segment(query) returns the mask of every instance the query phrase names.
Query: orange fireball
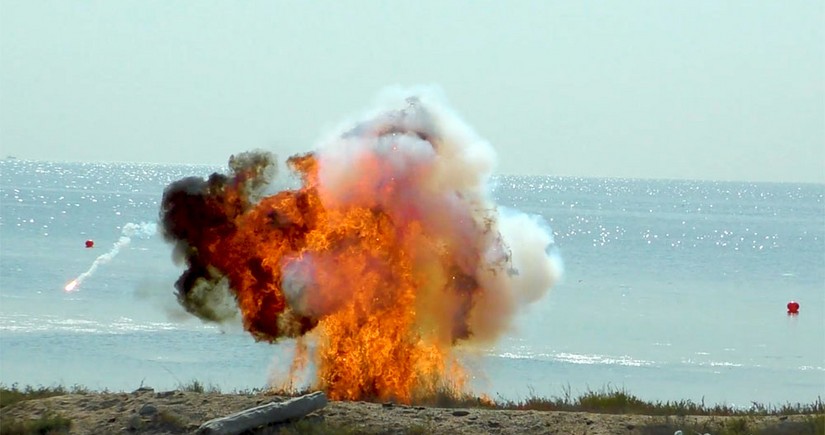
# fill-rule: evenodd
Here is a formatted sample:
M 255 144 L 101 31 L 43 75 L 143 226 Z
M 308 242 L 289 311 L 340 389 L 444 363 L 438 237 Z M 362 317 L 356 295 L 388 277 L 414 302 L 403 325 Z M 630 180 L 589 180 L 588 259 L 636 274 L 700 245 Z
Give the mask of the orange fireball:
M 552 256 L 546 255 L 553 239 L 536 219 L 511 218 L 500 213 L 488 195 L 491 148 L 441 106 L 417 99 L 407 99 L 404 109 L 380 113 L 330 141 L 314 153 L 291 157 L 286 163 L 302 182 L 300 188 L 264 195 L 272 175 L 273 157 L 264 153 L 245 153 L 230 160 L 231 175 L 214 174 L 207 180 L 188 178 L 174 183 L 165 191 L 161 211 L 165 235 L 188 267 L 177 283 L 179 302 L 192 313 L 207 320 L 221 321 L 215 302 L 221 288 L 228 287 L 242 315 L 244 326 L 256 339 L 271 342 L 312 332 L 316 345 L 309 350 L 309 359 L 317 368 L 316 386 L 325 390 L 332 399 L 413 401 L 443 386 L 462 387 L 464 375 L 453 349 L 462 342 L 493 339 L 505 330 L 518 304 L 533 301 L 550 287 L 560 271 Z M 526 247 L 508 244 L 507 237 L 527 240 Z

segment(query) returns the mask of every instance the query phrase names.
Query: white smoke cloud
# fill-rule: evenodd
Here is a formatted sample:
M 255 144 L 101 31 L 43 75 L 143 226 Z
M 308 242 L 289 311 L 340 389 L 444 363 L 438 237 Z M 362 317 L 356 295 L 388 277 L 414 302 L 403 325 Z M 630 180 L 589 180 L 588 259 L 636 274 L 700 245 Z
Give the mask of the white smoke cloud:
M 541 298 L 563 274 L 562 261 L 555 248 L 551 229 L 540 217 L 498 207 L 491 198 L 491 177 L 497 161 L 495 150 L 447 106 L 440 91 L 432 88 L 391 88 L 380 95 L 378 108 L 360 117 L 361 121 L 345 125 L 318 146 L 319 175 L 318 190 L 326 208 L 345 208 L 355 205 L 369 208 L 378 207 L 389 212 L 395 221 L 419 220 L 432 237 L 442 241 L 462 269 L 474 274 L 484 292 L 477 301 L 469 320 L 474 337 L 482 340 L 493 339 L 506 329 L 518 309 Z M 299 270 L 294 263 L 285 273 L 287 281 L 301 283 L 286 292 L 297 302 L 296 288 L 305 289 L 305 280 L 312 273 L 294 273 L 309 267 L 305 262 L 320 261 L 316 259 L 303 259 Z M 321 267 L 316 265 L 315 272 L 336 268 L 333 263 Z M 472 270 L 479 254 L 484 257 L 476 270 Z M 431 282 L 450 278 L 442 276 L 424 279 Z M 444 271 L 430 270 L 436 276 Z M 305 298 L 299 306 L 306 307 Z

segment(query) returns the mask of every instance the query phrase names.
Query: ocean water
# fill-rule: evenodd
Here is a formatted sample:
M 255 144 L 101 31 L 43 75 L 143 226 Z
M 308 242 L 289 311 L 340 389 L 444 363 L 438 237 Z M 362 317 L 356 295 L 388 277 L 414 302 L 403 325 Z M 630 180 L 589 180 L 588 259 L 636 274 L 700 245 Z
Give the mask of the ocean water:
M 494 194 L 500 205 L 543 216 L 551 225 L 565 264 L 565 277 L 549 294 L 521 314 L 510 332 L 494 347 L 466 355 L 474 392 L 516 400 L 532 393 L 559 396 L 566 387 L 576 394 L 606 386 L 622 388 L 648 400 L 690 400 L 746 406 L 755 403 L 809 402 L 825 395 L 825 185 L 496 176 Z M 73 293 L 62 288 L 118 242 L 127 223 L 156 222 L 163 188 L 170 182 L 189 175 L 204 176 L 221 168 L 182 165 L 60 163 L 8 160 L 0 162 L 0 383 L 82 385 L 128 391 L 142 384 L 164 389 L 195 379 L 229 390 L 264 386 L 272 372 L 284 372 L 290 360 L 291 344 L 258 344 L 237 326 L 214 327 L 185 315 L 175 302 L 172 285 L 182 270 L 172 262 L 171 248 L 157 235 L 135 235 L 111 262 L 104 264 Z M 800 315 L 787 316 L 785 306 L 790 299 L 800 302 Z M 84 249 L 85 239 L 95 239 L 95 249 Z

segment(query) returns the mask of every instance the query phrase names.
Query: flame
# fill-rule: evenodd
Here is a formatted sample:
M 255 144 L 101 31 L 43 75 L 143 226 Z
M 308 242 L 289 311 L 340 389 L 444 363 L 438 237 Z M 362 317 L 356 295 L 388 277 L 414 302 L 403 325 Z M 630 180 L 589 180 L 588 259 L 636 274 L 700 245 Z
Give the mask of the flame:
M 77 279 L 74 279 L 65 286 L 64 289 L 67 292 L 71 292 L 75 290 L 79 283 Z
M 504 242 L 502 217 L 486 195 L 484 171 L 477 168 L 472 153 L 461 154 L 468 138 L 441 130 L 432 118 L 440 113 L 413 98 L 406 109 L 375 118 L 338 137 L 325 149 L 287 159 L 288 167 L 303 181 L 301 187 L 266 196 L 259 193 L 268 183 L 271 155 L 250 152 L 230 159 L 231 176 L 213 175 L 209 180 L 185 179 L 172 184 L 164 194 L 162 213 L 165 237 L 176 244 L 189 268 L 177 282 L 179 300 L 189 312 L 208 320 L 222 320 L 213 306 L 220 287 L 228 287 L 242 315 L 244 326 L 257 340 L 275 342 L 285 337 L 301 337 L 311 331 L 316 345 L 310 349 L 301 344 L 292 368 L 302 368 L 307 357 L 318 368 L 314 386 L 326 390 L 332 400 L 394 400 L 407 403 L 434 393 L 441 387 L 463 388 L 466 376 L 454 350 L 459 343 L 492 339 L 504 331 L 518 299 L 535 300 L 523 294 L 537 285 L 524 282 L 521 294 L 513 266 L 513 247 Z M 545 253 L 546 242 L 537 253 L 544 261 L 542 274 L 555 273 Z M 539 285 L 544 292 L 555 278 L 551 276 Z

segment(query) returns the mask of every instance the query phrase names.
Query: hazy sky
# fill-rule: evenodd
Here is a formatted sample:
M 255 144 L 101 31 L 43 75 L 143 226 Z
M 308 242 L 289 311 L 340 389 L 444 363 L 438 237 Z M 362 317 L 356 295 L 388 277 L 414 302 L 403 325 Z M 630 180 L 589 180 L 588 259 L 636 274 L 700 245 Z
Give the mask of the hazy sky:
M 825 182 L 825 1 L 613 1 L 609 2 L 353 1 L 304 2 L 252 1 L 1 1 L 0 6 L 0 154 L 32 159 L 224 163 L 230 154 L 254 148 L 270 149 L 281 157 L 312 149 L 318 139 L 343 120 L 368 108 L 385 85 L 439 85 L 455 109 L 499 151 L 499 173 L 621 177 Z

